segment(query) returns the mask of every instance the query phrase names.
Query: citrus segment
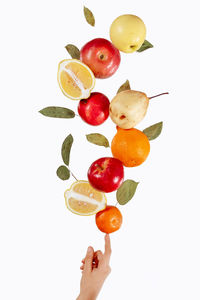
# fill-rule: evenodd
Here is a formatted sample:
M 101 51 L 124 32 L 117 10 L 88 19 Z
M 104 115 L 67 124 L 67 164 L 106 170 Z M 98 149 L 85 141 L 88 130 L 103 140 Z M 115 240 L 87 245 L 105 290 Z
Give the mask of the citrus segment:
M 92 215 L 102 210 L 106 207 L 106 198 L 105 194 L 96 190 L 90 185 L 88 181 L 78 181 L 74 183 L 73 183 L 69 190 L 66 190 L 65 195 L 65 200 L 67 208 L 72 212 L 76 214 L 83 215 Z
M 67 95 L 71 95 L 75 98 L 80 97 L 81 95 L 81 88 L 77 85 L 75 80 L 73 79 L 72 75 L 71 75 L 67 72 L 66 71 L 62 71 L 60 75 L 61 90 Z
M 79 80 L 82 84 L 85 89 L 90 89 L 93 85 L 93 76 L 91 76 L 92 72 L 89 68 L 88 66 L 86 69 L 86 65 L 82 63 L 82 64 L 76 62 L 72 62 L 68 64 L 68 70 L 72 70 L 70 71 L 73 72 L 76 78 L 80 79 Z
M 73 211 L 79 212 L 81 214 L 88 214 L 88 211 L 94 211 L 96 210 L 98 206 L 94 204 L 87 203 L 87 205 L 84 204 L 86 203 L 82 201 L 78 201 L 78 200 L 74 198 L 70 198 L 69 201 L 69 205 L 72 210 L 73 208 Z
M 95 79 L 94 75 L 90 69 L 85 64 L 78 60 L 74 59 L 70 59 L 68 60 L 64 60 L 59 63 L 58 70 L 58 82 L 61 89 L 65 96 L 66 96 L 74 100 L 87 99 L 90 95 L 91 91 L 94 87 L 95 83 Z

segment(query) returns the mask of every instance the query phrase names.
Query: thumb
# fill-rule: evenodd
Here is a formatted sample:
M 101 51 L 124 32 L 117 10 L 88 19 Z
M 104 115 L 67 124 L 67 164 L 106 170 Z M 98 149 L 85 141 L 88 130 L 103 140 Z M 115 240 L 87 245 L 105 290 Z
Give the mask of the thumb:
M 93 260 L 94 250 L 92 247 L 88 247 L 85 259 L 84 271 L 89 272 L 93 271 L 92 270 L 92 264 Z

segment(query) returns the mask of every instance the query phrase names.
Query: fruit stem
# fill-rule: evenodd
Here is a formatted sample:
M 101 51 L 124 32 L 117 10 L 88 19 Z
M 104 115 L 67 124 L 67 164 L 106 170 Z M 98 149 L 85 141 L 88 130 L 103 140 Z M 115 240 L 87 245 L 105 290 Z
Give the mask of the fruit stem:
M 162 93 L 151 97 L 149 97 L 149 100 L 160 96 L 163 95 L 169 94 L 169 92 L 164 92 L 166 93 Z
M 105 169 L 103 167 L 98 164 L 97 163 L 97 167 L 101 170 L 99 171 L 103 171 Z
M 68 166 L 68 168 L 71 174 L 74 178 L 77 182 L 78 180 L 76 177 L 69 168 Z

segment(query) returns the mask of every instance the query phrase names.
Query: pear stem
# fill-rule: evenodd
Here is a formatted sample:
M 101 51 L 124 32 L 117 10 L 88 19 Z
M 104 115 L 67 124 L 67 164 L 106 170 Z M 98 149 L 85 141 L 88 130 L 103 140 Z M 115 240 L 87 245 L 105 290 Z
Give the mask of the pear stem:
M 169 94 L 169 92 L 164 92 L 166 93 L 162 93 L 151 97 L 149 97 L 149 100 L 163 95 Z

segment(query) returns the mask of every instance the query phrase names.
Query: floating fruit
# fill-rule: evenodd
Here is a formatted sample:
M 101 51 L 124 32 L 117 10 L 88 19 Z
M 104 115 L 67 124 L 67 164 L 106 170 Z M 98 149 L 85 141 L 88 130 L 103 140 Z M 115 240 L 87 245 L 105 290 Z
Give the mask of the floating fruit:
M 96 189 L 105 193 L 112 192 L 118 189 L 122 183 L 124 178 L 124 169 L 122 163 L 122 162 L 115 158 L 109 157 L 103 157 L 93 162 L 88 171 L 88 179 L 91 185 Z
M 110 104 L 110 116 L 113 122 L 121 128 L 126 129 L 128 129 L 134 127 L 143 119 L 146 114 L 149 103 L 149 99 L 145 93 L 137 91 L 131 90 L 126 90 L 117 94 L 113 99 Z
M 145 39 L 146 35 L 146 28 L 144 22 L 138 17 L 134 15 L 128 14 L 124 15 L 122 15 L 115 19 L 111 25 L 110 30 L 110 37 L 112 42 L 115 46 L 115 47 L 121 51 L 126 53 L 130 53 L 135 51 L 139 49 L 142 45 Z
M 95 83 L 95 79 L 94 75 L 88 66 L 81 62 L 81 61 L 74 59 L 67 59 L 69 60 L 64 60 L 59 63 L 58 70 L 58 82 L 61 89 L 64 95 L 73 100 L 76 100 L 85 99 L 89 97 L 92 89 L 94 88 Z
M 68 209 L 72 212 L 79 215 L 86 216 L 95 214 L 106 207 L 106 202 L 107 202 L 105 194 L 96 190 L 90 185 L 88 181 L 77 181 L 72 184 L 72 185 L 69 190 L 66 190 L 64 195 L 65 197 L 65 202 Z
M 120 211 L 117 207 L 113 206 L 108 206 L 103 210 L 101 211 L 96 214 L 96 224 L 99 230 L 105 233 L 109 233 L 108 234 L 116 231 L 121 227 L 122 221 L 122 215 Z
M 146 159 L 148 157 L 150 150 L 150 145 L 149 141 L 147 137 L 143 132 L 139 130 L 134 128 L 130 129 L 122 129 L 118 127 L 117 128 L 117 132 L 112 141 L 111 146 L 111 150 L 114 157 L 118 159 L 122 162 L 124 166 L 129 167 L 133 167 L 141 165 Z
M 131 90 L 127 89 L 117 94 L 113 99 L 110 104 L 110 116 L 113 122 L 118 126 L 123 129 L 129 129 L 136 126 L 144 117 L 146 114 L 148 108 L 149 102 L 149 100 L 163 95 L 170 94 L 167 92 L 163 93 L 149 97 L 144 93 L 143 92 Z
M 80 100 L 78 107 L 78 112 L 81 118 L 87 123 L 91 125 L 99 125 L 101 124 L 108 118 L 109 114 L 109 107 L 110 103 L 108 99 L 104 94 L 96 92 L 92 93 L 88 99 Z
M 93 72 L 96 78 L 107 78 L 111 76 L 115 73 L 119 66 L 120 62 L 121 59 L 119 50 L 115 48 L 115 46 L 109 41 L 105 39 L 101 38 L 97 38 L 90 41 L 82 47 L 81 51 L 80 52 L 80 57 L 81 61 L 88 65 Z

